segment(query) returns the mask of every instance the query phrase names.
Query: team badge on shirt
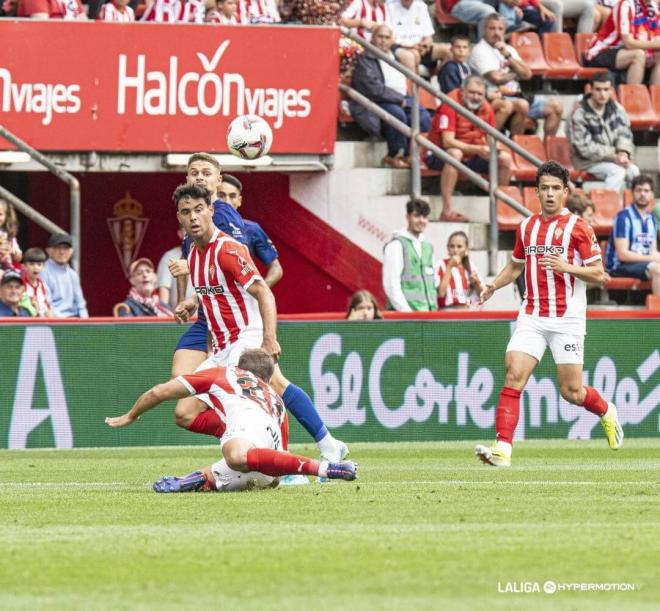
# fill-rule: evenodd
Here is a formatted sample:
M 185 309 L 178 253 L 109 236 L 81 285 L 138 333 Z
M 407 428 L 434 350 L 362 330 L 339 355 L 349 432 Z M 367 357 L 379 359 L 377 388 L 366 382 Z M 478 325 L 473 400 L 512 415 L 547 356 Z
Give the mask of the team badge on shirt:
M 563 230 L 561 227 L 557 227 L 555 230 L 554 235 L 555 240 L 559 240 L 560 236 L 563 234 Z

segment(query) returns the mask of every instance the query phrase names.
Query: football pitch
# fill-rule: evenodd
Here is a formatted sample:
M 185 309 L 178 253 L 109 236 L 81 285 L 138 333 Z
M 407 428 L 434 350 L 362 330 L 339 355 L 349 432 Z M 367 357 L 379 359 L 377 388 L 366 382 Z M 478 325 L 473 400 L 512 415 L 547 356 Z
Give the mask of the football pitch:
M 657 609 L 660 598 L 658 563 L 660 556 L 660 439 L 627 439 L 621 452 L 611 452 L 603 442 L 529 441 L 517 444 L 512 469 L 497 469 L 479 464 L 472 454 L 473 443 L 353 444 L 351 457 L 361 465 L 359 481 L 281 487 L 275 490 L 229 494 L 154 494 L 149 483 L 165 474 L 182 474 L 217 460 L 216 447 L 2 451 L 0 459 L 0 609 L 129 609 L 568 609 Z M 292 451 L 314 455 L 311 446 L 294 446 Z

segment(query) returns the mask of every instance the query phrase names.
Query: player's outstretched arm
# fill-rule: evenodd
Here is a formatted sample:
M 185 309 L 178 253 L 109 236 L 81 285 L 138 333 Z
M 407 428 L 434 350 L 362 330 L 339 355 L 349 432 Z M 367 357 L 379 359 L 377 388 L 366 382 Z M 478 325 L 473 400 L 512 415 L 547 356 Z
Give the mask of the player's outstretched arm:
M 190 392 L 183 384 L 176 379 L 174 379 L 162 384 L 156 385 L 141 395 L 130 410 L 124 415 L 117 417 L 106 417 L 104 422 L 113 428 L 117 428 L 129 425 L 136 421 L 145 412 L 167 400 L 183 398 L 189 396 Z
M 495 291 L 515 281 L 522 272 L 524 268 L 524 263 L 512 260 L 500 271 L 493 282 L 485 285 L 480 295 L 480 304 L 482 304 L 489 299 L 493 295 Z
M 251 284 L 247 290 L 258 302 L 259 308 L 263 323 L 263 338 L 262 349 L 275 358 L 279 357 L 281 353 L 281 349 L 276 338 L 276 317 L 277 319 L 275 299 L 273 293 L 263 280 L 259 279 Z

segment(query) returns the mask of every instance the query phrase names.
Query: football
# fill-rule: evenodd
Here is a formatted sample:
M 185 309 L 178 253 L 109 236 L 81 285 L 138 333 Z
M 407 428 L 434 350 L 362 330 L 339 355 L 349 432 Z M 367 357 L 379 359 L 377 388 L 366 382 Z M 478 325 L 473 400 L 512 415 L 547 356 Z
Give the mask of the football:
M 269 125 L 264 119 L 257 115 L 241 115 L 232 120 L 227 131 L 227 145 L 231 153 L 240 158 L 251 160 L 257 159 L 267 154 L 271 147 L 273 138 L 271 129 Z

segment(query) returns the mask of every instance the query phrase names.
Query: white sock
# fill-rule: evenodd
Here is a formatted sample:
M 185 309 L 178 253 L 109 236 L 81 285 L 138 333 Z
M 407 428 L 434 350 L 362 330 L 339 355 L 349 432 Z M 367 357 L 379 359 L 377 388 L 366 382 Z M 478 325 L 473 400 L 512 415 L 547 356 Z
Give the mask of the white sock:
M 508 457 L 510 457 L 512 453 L 512 445 L 509 443 L 501 441 L 497 441 L 496 446 Z
M 322 454 L 326 453 L 331 453 L 335 447 L 336 441 L 329 432 L 322 439 L 317 442 L 317 446 Z
M 318 473 L 318 477 L 327 477 L 327 472 L 329 464 L 328 461 L 321 461 L 319 467 Z

